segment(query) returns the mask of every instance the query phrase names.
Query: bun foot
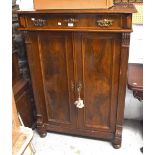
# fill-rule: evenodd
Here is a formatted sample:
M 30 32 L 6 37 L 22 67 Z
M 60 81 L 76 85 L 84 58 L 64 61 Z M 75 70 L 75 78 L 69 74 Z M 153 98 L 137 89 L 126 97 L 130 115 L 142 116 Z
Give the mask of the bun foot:
M 47 133 L 48 132 L 43 132 L 45 133 L 39 133 L 40 137 L 42 138 L 46 137 Z
M 112 144 L 115 149 L 118 149 L 122 146 L 120 144 Z
M 42 138 L 46 137 L 47 133 L 47 131 L 43 128 L 38 128 L 37 130 L 40 137 Z
M 47 133 L 45 126 L 43 122 L 43 118 L 42 115 L 37 115 L 37 130 L 41 138 L 42 138 L 46 137 Z
M 144 147 L 140 148 L 140 150 L 143 154 L 143 148 Z

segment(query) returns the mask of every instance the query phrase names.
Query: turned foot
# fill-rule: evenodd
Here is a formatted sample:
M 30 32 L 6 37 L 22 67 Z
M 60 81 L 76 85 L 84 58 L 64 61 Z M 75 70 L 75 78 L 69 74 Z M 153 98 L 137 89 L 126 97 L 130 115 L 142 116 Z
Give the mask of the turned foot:
M 143 154 L 143 148 L 144 147 L 140 148 L 140 150 Z
M 116 129 L 114 137 L 112 141 L 112 144 L 115 149 L 119 149 L 121 147 L 122 135 L 122 126 L 120 125 L 116 125 Z
M 112 142 L 112 144 L 115 149 L 119 149 L 121 146 L 121 136 L 117 136 L 119 135 L 115 136 Z
M 113 144 L 115 143 L 112 144 L 115 149 L 119 149 L 121 146 L 121 144 Z
M 45 126 L 43 122 L 43 118 L 42 115 L 37 115 L 37 130 L 41 138 L 46 137 L 47 133 Z
M 46 137 L 47 133 L 45 129 L 43 128 L 37 128 L 37 131 L 41 138 L 42 138 Z
M 42 132 L 44 133 L 39 133 L 40 137 L 42 138 L 46 137 L 47 133 L 48 132 Z
M 37 130 L 41 138 L 42 138 L 46 137 L 47 133 L 48 132 L 44 129 L 46 128 L 40 127 L 38 127 Z

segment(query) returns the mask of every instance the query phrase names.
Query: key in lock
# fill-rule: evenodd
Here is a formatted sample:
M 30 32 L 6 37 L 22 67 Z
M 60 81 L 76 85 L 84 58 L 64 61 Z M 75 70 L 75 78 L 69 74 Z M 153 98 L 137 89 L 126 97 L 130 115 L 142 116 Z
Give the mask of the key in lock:
M 83 108 L 84 106 L 83 100 L 82 100 L 79 98 L 78 100 L 73 103 L 75 104 L 77 108 Z

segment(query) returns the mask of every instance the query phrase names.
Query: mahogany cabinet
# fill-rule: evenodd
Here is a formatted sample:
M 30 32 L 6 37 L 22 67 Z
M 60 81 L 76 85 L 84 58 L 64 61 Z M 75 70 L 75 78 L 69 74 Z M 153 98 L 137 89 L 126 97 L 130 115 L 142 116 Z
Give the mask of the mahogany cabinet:
M 49 131 L 96 138 L 108 140 L 112 141 L 114 147 L 118 149 L 121 145 L 121 140 L 124 109 L 124 105 L 126 85 L 126 76 L 128 60 L 130 33 L 132 30 L 132 13 L 136 11 L 132 4 L 120 4 L 109 9 L 83 10 L 46 10 L 36 11 L 32 10 L 26 11 L 17 11 L 20 24 L 19 30 L 23 31 L 27 48 L 28 61 L 30 69 L 37 112 L 37 128 L 39 133 L 42 137 L 46 136 L 46 132 Z

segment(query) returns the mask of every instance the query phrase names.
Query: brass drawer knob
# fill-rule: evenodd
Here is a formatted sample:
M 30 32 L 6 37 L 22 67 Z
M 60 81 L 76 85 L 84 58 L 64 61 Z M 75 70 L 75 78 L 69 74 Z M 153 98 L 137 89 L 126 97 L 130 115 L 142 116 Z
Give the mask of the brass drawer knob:
M 101 20 L 97 20 L 97 25 L 101 27 L 107 27 L 112 26 L 113 20 L 107 19 L 99 19 Z
M 35 19 L 37 18 L 31 18 L 31 20 L 35 26 L 41 27 L 46 25 L 47 21 L 47 20 L 39 18 Z

